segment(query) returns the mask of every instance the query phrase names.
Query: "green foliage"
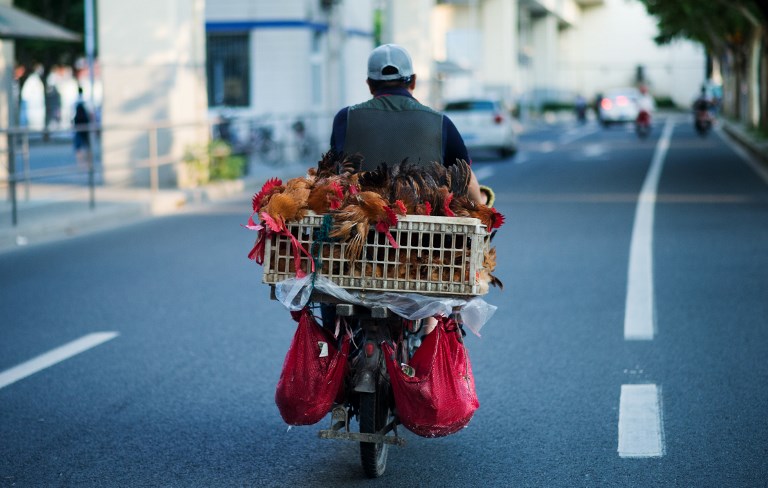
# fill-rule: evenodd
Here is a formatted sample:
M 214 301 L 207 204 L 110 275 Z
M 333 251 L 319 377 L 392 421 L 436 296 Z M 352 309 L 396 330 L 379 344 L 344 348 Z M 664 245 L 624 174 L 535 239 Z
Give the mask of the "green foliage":
M 575 107 L 574 103 L 570 102 L 556 101 L 545 101 L 542 103 L 541 110 L 542 112 L 553 111 L 574 111 Z
M 382 36 L 384 25 L 384 12 L 380 9 L 375 9 L 374 12 L 373 26 L 374 36 L 374 45 L 377 46 L 381 44 L 382 40 Z
M 47 67 L 55 63 L 72 64 L 76 58 L 83 55 L 85 49 L 84 44 L 84 0 L 14 0 L 13 6 L 19 9 L 65 28 L 82 36 L 82 40 L 78 42 L 67 42 L 30 39 L 20 39 L 15 42 L 16 58 L 20 63 L 31 67 L 35 63 L 41 63 Z M 95 2 L 93 8 L 97 8 Z
M 647 12 L 658 19 L 659 34 L 655 39 L 658 44 L 667 44 L 676 39 L 686 38 L 701 43 L 711 52 L 723 52 L 726 48 L 743 43 L 756 21 L 766 24 L 766 18 L 761 10 L 758 0 L 718 0 L 712 1 L 690 0 L 638 0 L 645 5 Z
M 653 97 L 657 108 L 676 108 L 676 104 L 674 102 L 671 97 L 665 96 L 658 97 Z
M 194 187 L 206 184 L 212 181 L 233 180 L 242 177 L 245 166 L 245 158 L 240 155 L 234 155 L 229 144 L 221 140 L 215 140 L 206 145 L 200 145 L 188 146 L 183 157 L 184 165 L 184 175 L 179 176 L 179 187 Z
M 223 180 L 233 180 L 242 176 L 245 165 L 245 158 L 241 155 L 233 155 L 230 144 L 220 140 L 215 140 L 210 143 L 208 150 L 210 157 L 210 177 L 212 181 Z

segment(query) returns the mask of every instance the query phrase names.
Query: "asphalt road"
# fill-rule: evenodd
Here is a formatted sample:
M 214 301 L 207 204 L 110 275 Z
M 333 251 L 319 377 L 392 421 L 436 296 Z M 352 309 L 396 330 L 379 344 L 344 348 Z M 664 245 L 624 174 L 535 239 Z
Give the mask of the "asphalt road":
M 480 180 L 493 186 L 506 221 L 496 238 L 503 290 L 494 289 L 485 299 L 499 308 L 479 337 L 467 337 L 481 407 L 467 428 L 449 437 L 428 440 L 406 432 L 407 446 L 391 449 L 386 474 L 377 482 L 363 479 L 356 443 L 317 439 L 317 426 L 287 429 L 274 406 L 274 390 L 295 325 L 279 303 L 270 301 L 259 267 L 245 258 L 255 235 L 239 226 L 248 219 L 248 197 L 114 230 L 0 254 L 0 381 L 34 358 L 65 345 L 82 351 L 0 388 L 0 486 L 433 486 L 628 487 L 768 487 L 768 220 L 768 184 L 716 134 L 699 139 L 686 119 L 658 120 L 650 139 L 640 141 L 629 128 L 563 125 L 532 130 L 521 138 L 521 151 L 509 161 L 480 160 L 474 165 Z M 629 303 L 639 303 L 633 317 L 651 317 L 635 329 L 624 318 Z M 650 225 L 643 226 L 638 200 L 653 211 Z M 649 335 L 640 340 L 630 337 L 634 329 Z

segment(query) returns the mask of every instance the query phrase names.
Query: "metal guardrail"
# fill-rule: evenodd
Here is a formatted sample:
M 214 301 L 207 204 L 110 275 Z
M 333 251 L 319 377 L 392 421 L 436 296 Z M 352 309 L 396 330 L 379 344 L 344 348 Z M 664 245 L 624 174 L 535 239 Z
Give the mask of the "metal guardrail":
M 29 199 L 31 183 L 85 175 L 90 207 L 95 209 L 97 181 L 114 186 L 136 186 L 131 178 L 140 172 L 148 173 L 148 182 L 139 185 L 149 188 L 153 200 L 162 186 L 160 169 L 182 163 L 184 155 L 170 151 L 168 141 L 181 130 L 194 130 L 207 134 L 209 140 L 222 139 L 231 145 L 233 152 L 247 157 L 249 167 L 256 164 L 277 165 L 289 162 L 304 161 L 314 164 L 326 146 L 319 141 L 327 140 L 333 115 L 301 114 L 256 114 L 231 112 L 202 122 L 176 123 L 164 121 L 145 124 L 83 125 L 59 129 L 35 130 L 23 127 L 0 128 L 0 137 L 4 137 L 7 144 L 4 149 L 0 148 L 0 160 L 5 160 L 6 174 L 0 173 L 0 189 L 6 187 L 11 205 L 12 222 L 15 227 L 18 221 L 19 186 L 23 185 L 24 199 Z M 48 161 L 44 167 L 36 167 L 34 152 L 47 144 L 71 144 L 74 130 L 85 130 L 89 131 L 90 149 L 85 166 L 77 164 L 74 148 L 70 145 L 66 156 L 59 161 Z M 130 160 L 121 161 L 110 158 L 114 148 L 103 146 L 105 134 L 116 131 L 137 133 L 135 150 L 140 156 L 131 156 Z M 104 154 L 110 154 L 108 164 L 101 160 Z M 133 175 L 121 180 L 118 175 Z M 82 182 L 77 185 L 80 190 L 84 186 Z

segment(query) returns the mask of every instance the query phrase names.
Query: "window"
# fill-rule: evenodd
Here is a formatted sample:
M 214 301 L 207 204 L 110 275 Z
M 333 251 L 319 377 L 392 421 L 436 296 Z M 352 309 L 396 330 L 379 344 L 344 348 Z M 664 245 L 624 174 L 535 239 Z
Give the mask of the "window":
M 207 82 L 209 106 L 231 106 L 240 107 L 249 105 L 250 93 L 250 77 L 249 38 L 248 33 L 225 34 L 219 33 L 209 33 L 207 37 Z

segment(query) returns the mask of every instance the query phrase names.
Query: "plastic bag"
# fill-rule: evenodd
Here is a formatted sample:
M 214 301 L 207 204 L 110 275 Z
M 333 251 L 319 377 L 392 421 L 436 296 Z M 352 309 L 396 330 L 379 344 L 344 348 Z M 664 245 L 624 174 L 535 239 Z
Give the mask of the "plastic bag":
M 274 399 L 284 421 L 290 425 L 310 425 L 318 422 L 331 410 L 333 403 L 343 397 L 344 378 L 348 367 L 347 360 L 351 340 L 344 334 L 340 350 L 336 345 L 336 339 L 319 325 L 309 309 L 305 308 L 299 312 L 291 313 L 298 322 L 298 327 L 286 356 Z
M 386 341 L 382 344 L 387 368 L 390 378 L 399 418 L 403 425 L 415 434 L 426 437 L 438 437 L 452 434 L 466 426 L 479 406 L 468 352 L 459 340 L 459 332 L 456 322 L 449 318 L 440 318 L 437 326 L 434 331 L 425 337 L 408 365 L 400 364 L 391 346 Z
M 335 297 L 344 302 L 356 304 L 368 307 L 375 306 L 384 306 L 397 315 L 408 320 L 417 320 L 438 315 L 447 316 L 452 313 L 454 307 L 460 307 L 463 323 L 479 337 L 481 328 L 493 315 L 498 307 L 485 302 L 480 296 L 470 299 L 428 296 L 415 293 L 395 292 L 371 292 L 361 293 L 355 290 L 346 290 L 322 275 L 313 273 L 301 278 L 291 278 L 275 284 L 275 296 L 288 309 L 294 311 L 303 309 L 309 301 L 313 290 Z

